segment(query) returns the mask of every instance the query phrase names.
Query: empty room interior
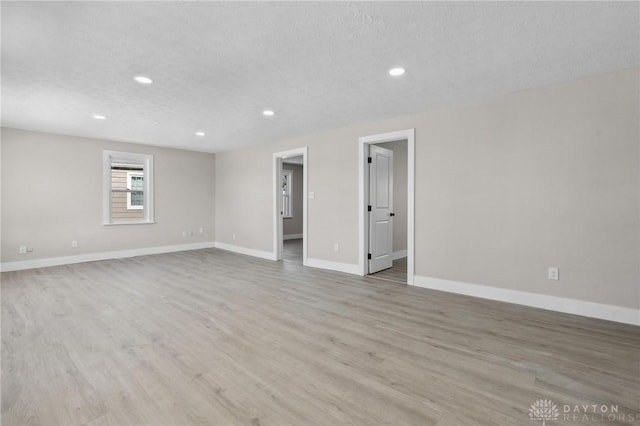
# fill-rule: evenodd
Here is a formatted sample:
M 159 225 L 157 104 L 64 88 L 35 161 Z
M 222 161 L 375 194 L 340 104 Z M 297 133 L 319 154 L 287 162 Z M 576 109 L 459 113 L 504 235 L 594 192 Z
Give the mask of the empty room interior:
M 434 425 L 640 425 L 640 2 L 85 2 L 1 2 L 0 266 L 1 270 L 1 424 L 6 425 Z

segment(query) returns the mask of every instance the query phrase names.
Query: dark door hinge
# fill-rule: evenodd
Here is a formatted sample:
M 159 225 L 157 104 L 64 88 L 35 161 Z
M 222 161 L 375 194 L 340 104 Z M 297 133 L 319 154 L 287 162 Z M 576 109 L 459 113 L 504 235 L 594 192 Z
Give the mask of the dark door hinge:
M 371 253 L 368 253 L 368 258 L 369 260 L 373 258 L 372 257 Z

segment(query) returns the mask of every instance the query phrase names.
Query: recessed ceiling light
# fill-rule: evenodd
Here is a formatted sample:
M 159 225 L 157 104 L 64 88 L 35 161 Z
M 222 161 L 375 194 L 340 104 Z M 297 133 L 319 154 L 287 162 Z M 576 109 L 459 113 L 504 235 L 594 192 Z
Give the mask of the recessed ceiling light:
M 98 114 L 94 114 L 93 117 L 95 119 L 101 120 L 105 120 L 107 117 L 103 115 Z
M 274 115 L 274 111 L 270 110 L 264 110 L 263 113 L 264 116 L 272 116 Z
M 143 76 L 139 75 L 141 76 L 138 76 L 134 77 L 134 80 L 141 84 L 143 84 L 148 85 L 153 83 L 153 82 L 149 77 Z
M 205 132 L 199 131 L 195 133 L 197 136 L 205 136 Z
M 391 68 L 393 69 L 389 70 L 389 74 L 392 76 L 400 76 L 404 74 L 405 73 L 405 69 L 400 67 L 395 67 L 397 68 Z

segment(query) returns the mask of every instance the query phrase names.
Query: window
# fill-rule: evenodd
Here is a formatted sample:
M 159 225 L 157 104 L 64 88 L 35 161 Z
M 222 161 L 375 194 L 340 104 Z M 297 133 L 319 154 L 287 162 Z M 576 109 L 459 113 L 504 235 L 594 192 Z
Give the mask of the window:
M 282 170 L 282 210 L 284 218 L 293 218 L 292 197 L 292 170 Z
M 127 193 L 127 210 L 139 210 L 144 209 L 144 173 L 137 171 L 128 171 L 127 174 L 127 190 L 131 191 Z
M 149 155 L 114 151 L 103 151 L 104 193 L 103 223 L 108 225 L 154 223 L 153 206 L 153 156 Z

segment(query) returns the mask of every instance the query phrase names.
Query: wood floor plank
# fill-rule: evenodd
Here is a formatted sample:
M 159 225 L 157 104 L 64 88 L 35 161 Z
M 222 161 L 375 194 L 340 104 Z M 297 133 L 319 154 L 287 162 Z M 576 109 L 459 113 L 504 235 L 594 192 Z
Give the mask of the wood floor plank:
M 628 416 L 640 419 L 640 328 L 620 324 L 418 288 L 391 281 L 308 268 L 294 262 L 272 262 L 211 249 L 2 273 L 2 425 L 302 425 L 369 424 L 408 425 L 531 425 L 527 410 L 537 399 L 550 398 L 557 404 L 616 404 L 628 417 L 610 424 L 639 424 Z

